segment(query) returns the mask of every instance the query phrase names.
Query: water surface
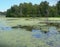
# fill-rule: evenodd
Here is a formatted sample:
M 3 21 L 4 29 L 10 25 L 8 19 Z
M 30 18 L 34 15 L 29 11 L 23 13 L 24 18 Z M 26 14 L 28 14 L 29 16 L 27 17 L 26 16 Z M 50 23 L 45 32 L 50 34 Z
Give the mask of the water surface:
M 51 47 L 59 47 L 60 46 L 59 41 L 60 43 L 60 35 L 56 27 L 51 26 L 51 28 L 50 26 L 48 30 L 50 30 L 46 33 L 44 33 L 40 30 L 32 30 L 32 36 L 35 38 L 42 40 Z
M 19 28 L 19 29 L 13 29 L 13 28 L 11 28 L 11 26 L 8 26 L 8 22 L 5 19 L 0 20 L 0 31 L 2 31 L 2 32 L 0 32 L 0 37 L 1 38 L 0 41 L 1 43 L 0 43 L 0 46 L 2 44 L 3 45 L 3 44 L 15 46 L 14 47 L 60 47 L 60 35 L 59 32 L 58 32 L 56 27 L 53 27 L 53 26 L 49 27 L 48 32 L 47 33 L 42 32 L 42 30 L 33 29 L 32 32 L 30 32 L 24 29 L 21 29 Z M 3 32 L 3 31 L 5 31 Z M 9 32 L 9 31 L 11 31 Z M 13 44 L 13 45 L 12 45 Z

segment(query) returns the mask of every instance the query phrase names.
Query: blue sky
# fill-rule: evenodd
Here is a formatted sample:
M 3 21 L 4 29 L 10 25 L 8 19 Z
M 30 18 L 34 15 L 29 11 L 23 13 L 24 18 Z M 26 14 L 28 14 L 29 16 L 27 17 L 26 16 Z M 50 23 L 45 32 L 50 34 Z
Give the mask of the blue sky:
M 58 0 L 0 0 L 0 11 L 5 11 L 11 7 L 12 6 L 16 4 L 17 5 L 21 3 L 27 2 L 28 4 L 30 2 L 34 4 L 41 4 L 39 3 L 43 1 L 47 1 L 51 4 L 49 5 L 55 5 L 56 4 Z

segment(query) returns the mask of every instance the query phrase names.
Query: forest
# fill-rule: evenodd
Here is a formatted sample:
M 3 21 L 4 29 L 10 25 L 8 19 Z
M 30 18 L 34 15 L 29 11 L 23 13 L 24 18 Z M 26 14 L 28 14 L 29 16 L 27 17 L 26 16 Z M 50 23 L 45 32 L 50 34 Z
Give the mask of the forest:
M 6 17 L 60 17 L 60 1 L 57 2 L 56 5 L 51 6 L 50 4 L 49 6 L 49 2 L 45 1 L 44 1 L 39 4 L 26 3 L 21 3 L 18 5 L 14 5 L 10 7 L 12 8 L 9 8 L 6 12 Z

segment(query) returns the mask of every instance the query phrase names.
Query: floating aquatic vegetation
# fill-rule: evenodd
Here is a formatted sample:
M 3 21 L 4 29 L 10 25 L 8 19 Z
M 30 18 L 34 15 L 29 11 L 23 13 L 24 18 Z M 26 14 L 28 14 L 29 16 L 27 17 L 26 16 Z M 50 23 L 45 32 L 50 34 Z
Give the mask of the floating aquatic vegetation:
M 8 27 L 5 21 L 1 21 L 0 24 L 0 30 L 12 30 L 12 29 L 9 25 Z
M 51 27 L 49 28 L 49 32 L 46 33 L 43 33 L 41 30 L 34 29 L 32 30 L 32 28 L 30 26 L 29 29 L 31 29 L 32 30 L 32 32 L 29 32 L 30 31 L 24 30 L 22 28 L 28 29 L 28 26 L 23 26 L 21 29 L 18 30 L 18 29 L 14 29 L 13 31 L 12 28 L 6 25 L 6 22 L 4 21 L 3 22 L 0 22 L 0 30 L 5 30 L 5 31 L 8 31 L 11 30 L 10 32 L 2 32 L 0 33 L 0 43 L 3 42 L 2 45 L 4 45 L 3 47 L 7 44 L 7 45 L 11 45 L 11 47 L 13 46 L 13 47 L 60 47 L 60 35 L 57 30 L 56 27 Z M 4 45 L 4 44 L 6 44 Z M 18 27 L 19 27 L 19 26 Z M 8 46 L 9 47 L 9 46 Z
M 48 45 L 51 47 L 59 47 L 60 45 L 59 41 L 60 43 L 60 35 L 56 28 L 57 27 L 51 27 L 50 26 L 49 31 L 50 32 L 44 33 L 40 30 L 32 30 L 32 36 L 35 38 L 37 38 L 37 41 L 39 39 L 43 41 Z

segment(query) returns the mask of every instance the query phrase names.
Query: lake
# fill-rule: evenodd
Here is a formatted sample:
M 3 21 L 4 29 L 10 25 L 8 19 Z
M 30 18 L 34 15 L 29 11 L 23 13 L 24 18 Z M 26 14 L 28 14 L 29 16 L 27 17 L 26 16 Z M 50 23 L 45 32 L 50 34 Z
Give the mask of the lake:
M 60 35 L 57 29 L 55 26 L 52 26 L 48 28 L 48 32 L 47 33 L 42 32 L 42 30 L 38 30 L 38 29 L 32 29 L 31 33 L 30 31 L 27 31 L 26 29 L 22 29 L 22 28 L 16 28 L 14 29 L 12 28 L 12 24 L 14 24 L 15 25 L 16 23 L 14 22 L 14 23 L 12 23 L 12 21 L 11 20 L 9 21 L 7 19 L 3 19 L 4 18 L 0 19 L 0 47 L 60 47 Z M 17 19 L 17 20 L 19 20 Z M 11 23 L 9 24 L 9 23 Z M 13 19 L 14 20 L 14 19 Z M 18 22 L 18 21 L 17 21 Z M 20 22 L 19 22 L 20 23 Z M 14 23 L 15 23 L 15 24 Z

